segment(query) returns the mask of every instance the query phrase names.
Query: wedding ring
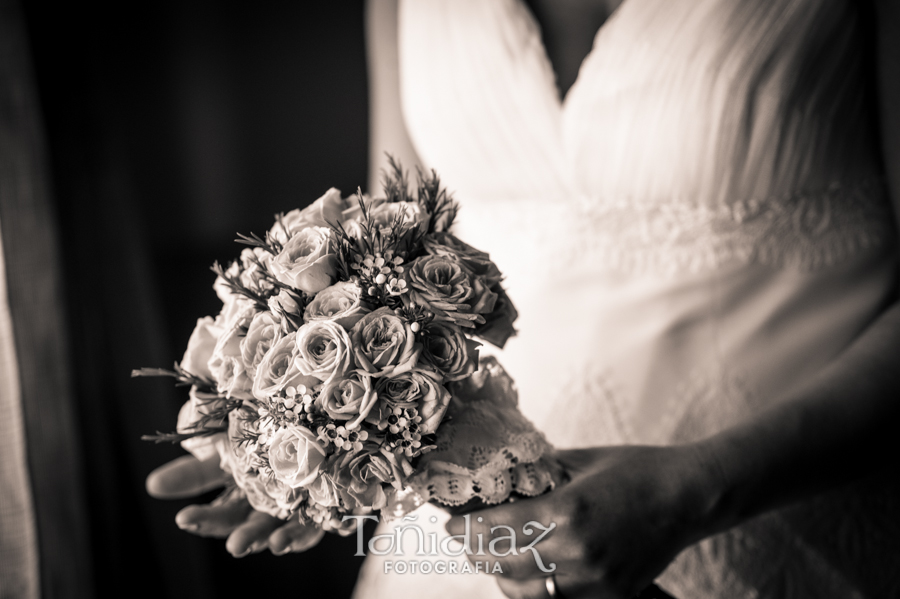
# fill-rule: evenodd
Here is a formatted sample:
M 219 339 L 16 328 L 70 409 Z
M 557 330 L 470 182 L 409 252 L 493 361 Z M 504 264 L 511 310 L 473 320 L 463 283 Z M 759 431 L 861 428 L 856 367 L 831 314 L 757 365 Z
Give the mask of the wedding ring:
M 551 574 L 551 576 L 545 579 L 546 590 L 550 599 L 564 599 L 564 598 L 558 589 L 555 578 L 555 574 Z

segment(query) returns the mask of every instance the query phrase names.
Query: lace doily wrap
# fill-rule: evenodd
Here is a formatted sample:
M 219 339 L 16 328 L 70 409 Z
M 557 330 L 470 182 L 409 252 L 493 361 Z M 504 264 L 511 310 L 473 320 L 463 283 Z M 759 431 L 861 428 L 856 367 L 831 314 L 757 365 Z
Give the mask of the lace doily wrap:
M 552 489 L 563 480 L 564 473 L 561 467 L 549 454 L 552 448 L 545 438 L 519 410 L 517 390 L 512 379 L 493 357 L 482 358 L 479 371 L 469 378 L 454 384 L 451 388 L 453 397 L 446 416 L 437 433 L 436 449 L 423 455 L 417 467 L 418 471 L 409 481 L 409 488 L 398 494 L 385 512 L 397 517 L 430 500 L 449 506 L 459 506 L 477 498 L 487 504 L 497 504 L 508 500 L 513 492 L 528 496 L 536 496 Z

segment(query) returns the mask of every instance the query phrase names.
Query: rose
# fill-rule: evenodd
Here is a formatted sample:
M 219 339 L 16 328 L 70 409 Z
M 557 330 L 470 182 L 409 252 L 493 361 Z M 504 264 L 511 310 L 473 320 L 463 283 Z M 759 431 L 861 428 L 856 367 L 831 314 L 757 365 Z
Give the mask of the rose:
M 255 510 L 265 513 L 282 520 L 287 520 L 305 497 L 302 489 L 292 489 L 276 478 L 264 478 L 251 472 L 242 477 L 239 485 L 246 495 L 248 502 Z
M 197 429 L 204 417 L 212 413 L 222 405 L 222 400 L 219 395 L 200 391 L 196 386 L 192 386 L 189 395 L 189 400 L 185 402 L 179 412 L 177 420 L 176 431 L 180 433 L 192 432 Z M 200 460 L 205 460 L 216 454 L 215 446 L 219 433 L 211 435 L 199 435 L 186 439 L 180 443 L 182 447 Z M 222 427 L 225 422 L 221 419 L 205 421 L 203 428 L 213 428 Z
M 423 328 L 423 349 L 421 357 L 422 361 L 431 365 L 443 374 L 445 381 L 453 381 L 468 377 L 478 369 L 478 343 L 465 337 L 457 326 L 447 323 L 434 320 Z
M 236 484 L 244 493 L 251 507 L 256 510 L 265 513 L 282 520 L 288 519 L 300 503 L 306 497 L 302 488 L 293 489 L 274 477 L 266 478 L 259 475 L 254 471 L 239 473 L 233 476 Z
M 369 445 L 360 452 L 352 456 L 347 470 L 355 481 L 366 485 L 386 483 L 393 484 L 399 483 L 394 467 L 385 453 L 375 445 Z
M 502 349 L 508 339 L 516 334 L 513 324 L 519 316 L 512 302 L 502 287 L 498 285 L 493 289 L 498 298 L 493 311 L 485 316 L 485 322 L 477 327 L 473 333 L 485 340 Z
M 230 287 L 222 276 L 218 276 L 212 285 L 219 299 L 223 302 L 223 306 L 219 314 L 216 318 L 216 324 L 224 329 L 230 329 L 234 324 L 235 320 L 243 311 L 252 306 L 252 302 L 247 298 L 233 293 Z M 231 278 L 240 278 L 243 270 L 239 262 L 233 262 L 225 272 L 226 275 Z
M 224 394 L 228 397 L 236 397 L 242 399 L 251 399 L 252 381 L 247 374 L 241 355 L 240 345 L 244 332 L 255 314 L 255 310 L 252 306 L 246 308 L 234 318 L 234 323 L 219 338 L 208 363 L 208 367 L 216 382 L 218 392 Z
M 307 306 L 304 315 L 304 320 L 308 322 L 322 320 L 332 320 L 349 331 L 370 310 L 361 300 L 361 289 L 353 282 L 338 282 L 333 285 L 319 292 Z
M 386 202 L 375 206 L 371 209 L 369 213 L 374 225 L 380 229 L 392 227 L 397 221 L 401 225 L 411 225 L 423 223 L 423 216 L 418 202 Z
M 295 330 L 302 325 L 302 300 L 295 291 L 287 289 L 281 289 L 277 295 L 270 296 L 267 303 L 270 311 L 278 317 L 282 330 L 286 331 L 291 330 Z
M 219 337 L 223 331 L 222 327 L 216 324 L 213 318 L 207 316 L 198 320 L 188 342 L 187 348 L 180 364 L 181 368 L 190 374 L 213 381 L 213 375 L 209 368 L 208 363 L 216 346 Z
M 415 407 L 417 403 L 427 397 L 435 397 L 442 393 L 448 393 L 442 384 L 441 374 L 430 370 L 416 368 L 409 371 L 390 377 L 381 378 L 376 383 L 375 388 L 381 399 L 393 407 Z
M 338 378 L 342 377 L 354 367 L 350 340 L 347 331 L 333 321 L 314 321 L 302 326 L 296 333 L 296 342 L 297 352 L 295 360 L 298 369 L 303 375 L 315 377 L 327 384 Z
M 268 302 L 269 310 L 277 314 L 284 313 L 290 315 L 301 316 L 301 300 L 295 293 L 287 289 L 281 289 L 278 294 L 269 297 Z
M 335 188 L 330 188 L 326 193 L 304 209 L 295 209 L 282 216 L 280 220 L 270 229 L 269 234 L 281 243 L 286 244 L 289 238 L 298 232 L 309 227 L 326 227 L 340 222 L 342 213 L 350 202 L 341 198 L 341 192 Z
M 480 315 L 492 311 L 497 297 L 456 258 L 442 255 L 426 255 L 415 260 L 407 269 L 407 280 L 412 290 L 410 300 L 429 306 L 439 319 L 448 320 L 461 326 L 470 327 L 483 323 L 485 319 Z
M 283 336 L 279 320 L 269 311 L 256 313 L 249 325 L 246 335 L 240 342 L 241 357 L 247 373 L 250 378 L 255 378 L 257 367 L 266 353 Z
M 327 474 L 323 472 L 315 480 L 305 487 L 309 495 L 310 504 L 322 507 L 338 507 L 341 501 L 338 489 L 333 479 Z
M 215 361 L 216 367 L 213 371 L 217 382 L 217 391 L 230 398 L 249 399 L 253 397 L 252 392 L 253 380 L 248 376 L 242 362 L 240 355 L 235 356 L 223 356 Z
M 242 410 L 232 410 L 228 416 L 228 427 L 226 439 L 216 444 L 221 458 L 221 469 L 237 478 L 238 474 L 248 472 L 254 469 L 251 461 L 255 455 L 247 444 L 242 444 L 241 440 L 251 433 L 257 432 L 256 423 L 248 419 Z
M 270 514 L 283 520 L 288 519 L 295 511 L 303 499 L 307 497 L 306 492 L 301 488 L 292 488 L 285 484 L 281 481 L 274 477 L 258 477 L 263 483 L 263 489 L 267 495 L 273 499 L 278 509 L 278 513 Z
M 387 415 L 386 410 L 392 407 L 410 408 L 416 406 L 423 421 L 418 426 L 418 433 L 423 434 L 431 433 L 436 430 L 442 419 L 452 396 L 443 385 L 440 374 L 432 371 L 417 369 L 396 376 L 379 380 L 376 384 L 375 389 L 382 404 L 385 408 L 380 415 L 383 419 Z
M 402 226 L 416 225 L 420 227 L 424 226 L 425 219 L 418 202 L 389 202 L 384 199 L 370 199 L 366 198 L 365 202 L 372 225 L 375 229 L 380 230 L 393 227 L 396 221 Z M 342 224 L 345 230 L 352 236 L 359 237 L 361 233 L 362 210 L 357 203 L 342 213 L 343 220 Z
M 270 291 L 273 287 L 272 283 L 266 278 L 266 273 L 261 269 L 268 269 L 268 265 L 273 257 L 270 253 L 258 247 L 252 248 L 244 248 L 241 253 L 240 258 L 241 264 L 243 268 L 240 273 L 239 278 L 242 285 L 247 288 L 266 292 Z
M 240 262 L 244 271 L 258 270 L 258 264 L 262 264 L 266 268 L 272 258 L 272 254 L 260 247 L 247 247 L 242 250 L 240 256 Z
M 231 475 L 239 489 L 243 492 L 251 506 L 255 509 L 281 519 L 287 519 L 306 495 L 302 489 L 292 489 L 276 478 L 259 476 L 258 469 L 262 462 L 255 444 L 240 443 L 250 433 L 259 432 L 258 423 L 246 418 L 242 410 L 234 410 L 229 415 L 228 434 L 216 436 L 215 447 L 220 457 L 220 469 Z
M 387 497 L 384 491 L 384 484 L 400 483 L 396 480 L 394 468 L 385 455 L 384 456 L 376 445 L 368 444 L 361 452 L 354 454 L 347 454 L 341 462 L 335 472 L 334 478 L 344 503 L 349 506 L 354 506 L 369 509 L 379 510 L 385 507 L 387 503 Z
M 415 366 L 422 348 L 415 340 L 415 336 L 409 324 L 404 322 L 387 307 L 382 307 L 359 320 L 350 332 L 352 346 L 357 365 L 374 377 L 398 374 L 409 370 Z
M 303 426 L 293 425 L 280 429 L 272 436 L 268 452 L 270 465 L 276 477 L 283 483 L 292 488 L 302 487 L 314 481 L 326 456 L 326 449 L 317 441 L 316 434 Z
M 497 266 L 491 261 L 488 253 L 479 250 L 463 242 L 448 232 L 440 232 L 429 235 L 423 239 L 423 247 L 428 254 L 450 256 L 459 259 L 475 276 L 480 277 L 486 286 L 492 287 L 501 281 L 502 275 Z
M 316 405 L 335 420 L 352 420 L 346 425 L 346 429 L 354 429 L 366 418 L 379 398 L 373 388 L 372 377 L 358 372 L 349 373 L 347 378 L 337 379 L 325 385 L 316 401 Z
M 272 261 L 270 266 L 273 275 L 280 282 L 301 290 L 309 294 L 315 294 L 332 284 L 336 275 L 337 262 L 332 232 L 327 228 L 314 226 L 301 230 L 288 240 L 281 252 Z
M 294 360 L 296 353 L 296 333 L 292 332 L 279 339 L 266 353 L 257 367 L 256 376 L 253 382 L 252 391 L 253 396 L 261 400 L 268 399 L 289 386 L 297 386 L 304 385 L 310 389 L 321 382 L 314 377 L 303 375 L 297 368 Z

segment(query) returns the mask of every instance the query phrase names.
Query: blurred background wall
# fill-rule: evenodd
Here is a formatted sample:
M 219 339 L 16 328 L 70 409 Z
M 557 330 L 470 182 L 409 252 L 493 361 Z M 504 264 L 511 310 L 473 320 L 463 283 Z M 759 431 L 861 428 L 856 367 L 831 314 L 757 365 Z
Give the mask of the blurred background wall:
M 161 0 L 144 6 L 109 2 L 59 3 L 37 0 L 23 5 L 45 135 L 53 199 L 59 231 L 71 360 L 87 502 L 90 555 L 86 560 L 97 597 L 245 597 L 261 593 L 334 597 L 349 596 L 361 559 L 353 557 L 355 540 L 329 537 L 311 553 L 277 558 L 265 553 L 235 561 L 225 551 L 223 541 L 194 538 L 176 528 L 173 515 L 189 502 L 160 502 L 145 496 L 143 482 L 148 471 L 183 452 L 178 448 L 140 442 L 141 434 L 171 429 L 186 392 L 173 389 L 167 381 L 129 379 L 132 367 L 168 366 L 182 354 L 197 317 L 219 311 L 209 264 L 236 258 L 240 248 L 233 241 L 236 232 L 264 232 L 275 214 L 308 204 L 333 185 L 349 193 L 367 180 L 367 100 L 362 1 L 261 3 Z

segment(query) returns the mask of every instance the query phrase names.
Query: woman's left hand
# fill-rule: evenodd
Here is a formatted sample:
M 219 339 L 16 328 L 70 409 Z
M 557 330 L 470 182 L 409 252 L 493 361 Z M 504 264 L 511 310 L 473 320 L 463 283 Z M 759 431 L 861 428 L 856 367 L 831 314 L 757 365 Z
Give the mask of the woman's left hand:
M 629 599 L 653 581 L 683 548 L 714 532 L 710 517 L 719 496 L 717 469 L 696 446 L 659 447 L 639 446 L 620 446 L 557 452 L 556 456 L 572 479 L 544 496 L 501 505 L 469 514 L 472 538 L 481 533 L 486 548 L 491 539 L 509 535 L 508 526 L 515 530 L 518 550 L 502 557 L 469 556 L 472 561 L 495 560 L 503 571 L 498 581 L 503 592 L 510 598 L 548 598 L 546 582 L 552 571 L 560 596 L 570 599 L 583 597 Z M 464 534 L 466 523 L 463 517 L 453 517 L 446 526 L 452 535 Z M 541 534 L 546 534 L 531 550 L 521 550 Z M 505 554 L 509 547 L 499 547 L 493 553 Z M 521 537 L 524 529 L 533 534 Z

